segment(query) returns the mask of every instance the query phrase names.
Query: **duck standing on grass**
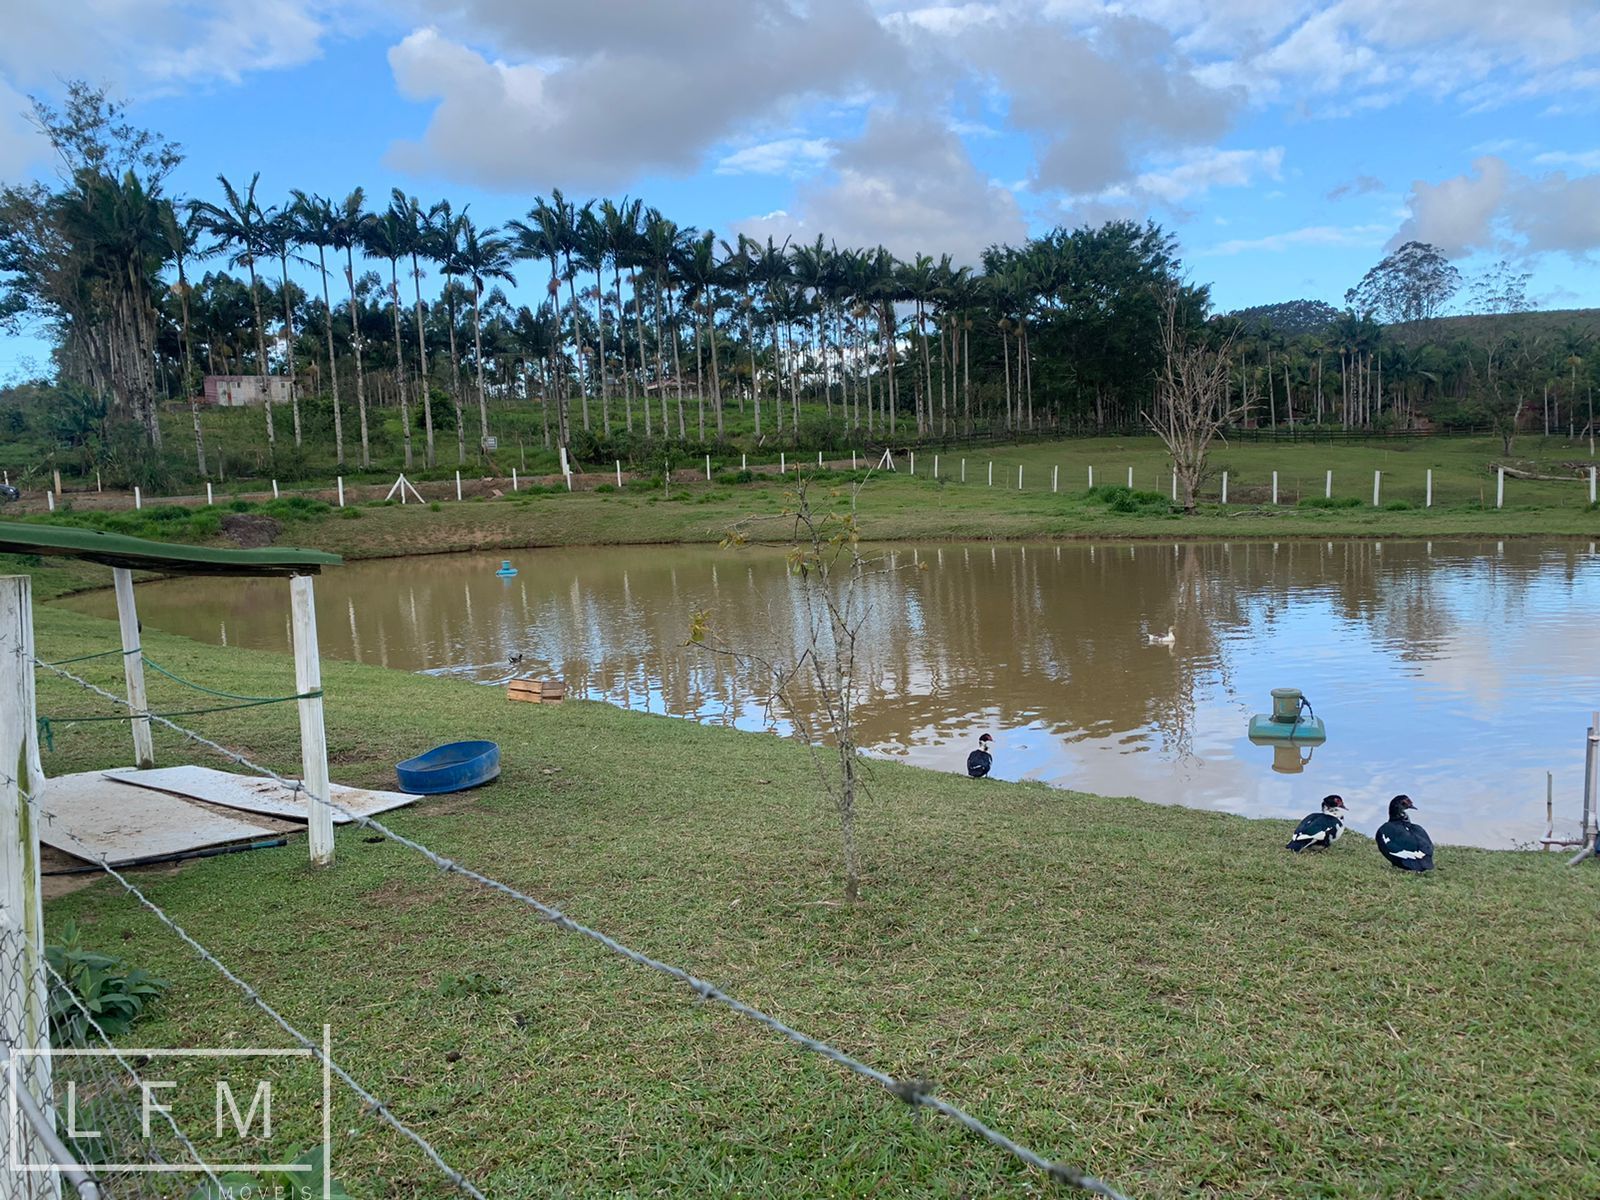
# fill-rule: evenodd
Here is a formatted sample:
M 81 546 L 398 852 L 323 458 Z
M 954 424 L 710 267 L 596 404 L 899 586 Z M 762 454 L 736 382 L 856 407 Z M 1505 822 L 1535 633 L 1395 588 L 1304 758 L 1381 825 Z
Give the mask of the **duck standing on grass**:
M 1383 856 L 1398 869 L 1416 872 L 1425 872 L 1434 869 L 1433 853 L 1434 849 L 1430 836 L 1422 827 L 1412 822 L 1406 814 L 1416 807 L 1407 795 L 1402 794 L 1394 797 L 1390 803 L 1389 820 L 1379 827 L 1376 833 L 1376 843 Z
M 1345 803 L 1339 795 L 1331 794 L 1322 799 L 1320 812 L 1307 815 L 1295 829 L 1286 848 L 1297 853 L 1307 849 L 1327 849 L 1344 833 Z
M 986 733 L 979 738 L 979 747 L 969 754 L 966 765 L 969 777 L 976 779 L 988 776 L 992 767 L 992 754 L 990 748 L 994 742 L 992 736 Z

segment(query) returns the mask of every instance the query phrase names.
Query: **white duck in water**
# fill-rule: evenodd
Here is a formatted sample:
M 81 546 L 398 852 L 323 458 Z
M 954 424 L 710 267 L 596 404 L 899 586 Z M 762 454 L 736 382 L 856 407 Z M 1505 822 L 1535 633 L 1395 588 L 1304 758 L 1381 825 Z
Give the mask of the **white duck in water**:
M 1170 626 L 1164 635 L 1147 634 L 1148 643 L 1154 645 L 1175 645 L 1175 634 L 1174 627 Z

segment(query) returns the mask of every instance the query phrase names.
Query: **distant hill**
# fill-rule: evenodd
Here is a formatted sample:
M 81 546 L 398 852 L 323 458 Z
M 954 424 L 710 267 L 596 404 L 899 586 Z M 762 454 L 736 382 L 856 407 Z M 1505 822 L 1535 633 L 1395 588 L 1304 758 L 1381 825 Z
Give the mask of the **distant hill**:
M 1341 315 L 1340 310 L 1324 302 L 1316 300 L 1300 299 L 1240 309 L 1225 315 L 1241 322 L 1251 333 L 1268 324 L 1276 332 L 1292 336 L 1322 332 Z
M 1557 310 L 1536 310 L 1501 318 L 1479 314 L 1471 314 L 1441 317 L 1435 320 L 1430 335 L 1438 339 L 1473 338 L 1480 335 L 1491 321 L 1508 320 L 1521 331 L 1541 335 L 1551 335 L 1574 329 L 1589 337 L 1600 339 L 1600 308 Z M 1396 332 L 1406 332 L 1408 325 L 1391 326 Z

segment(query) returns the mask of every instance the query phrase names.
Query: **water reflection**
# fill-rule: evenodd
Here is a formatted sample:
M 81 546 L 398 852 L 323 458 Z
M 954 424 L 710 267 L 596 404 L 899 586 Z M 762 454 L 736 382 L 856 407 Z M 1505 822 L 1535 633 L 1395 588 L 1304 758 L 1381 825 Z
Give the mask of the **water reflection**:
M 995 775 L 1243 813 L 1300 816 L 1330 789 L 1349 799 L 1355 828 L 1375 828 L 1392 793 L 1411 793 L 1436 839 L 1504 847 L 1543 834 L 1544 770 L 1555 771 L 1558 809 L 1576 819 L 1583 729 L 1598 693 L 1600 563 L 1587 543 L 1328 542 L 925 546 L 885 550 L 897 570 L 874 578 L 858 676 L 865 690 L 860 733 L 873 752 L 956 771 L 979 731 L 998 734 Z M 495 578 L 500 556 L 456 556 L 348 565 L 318 580 L 324 654 L 490 682 L 507 676 L 509 655 L 522 652 L 521 671 L 565 678 L 572 694 L 742 728 L 786 727 L 760 674 L 685 646 L 691 612 L 707 609 L 726 643 L 763 654 L 792 653 L 804 632 L 807 610 L 778 553 L 690 548 L 531 551 L 511 557 L 519 576 Z M 140 587 L 141 617 L 154 627 L 235 645 L 289 649 L 282 582 L 188 580 Z M 1329 726 L 1329 741 L 1312 755 L 1251 746 L 1245 736 L 1249 714 L 1268 710 L 1272 686 L 1301 687 Z M 1149 645 L 1143 635 L 1172 626 L 1175 645 Z M 109 596 L 74 600 L 75 606 L 109 614 Z

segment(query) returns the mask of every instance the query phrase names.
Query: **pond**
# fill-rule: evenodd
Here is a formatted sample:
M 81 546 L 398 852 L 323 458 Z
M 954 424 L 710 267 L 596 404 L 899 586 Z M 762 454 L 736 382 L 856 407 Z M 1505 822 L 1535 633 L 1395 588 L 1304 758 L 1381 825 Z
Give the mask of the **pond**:
M 1590 542 L 1332 542 L 949 544 L 883 548 L 887 571 L 874 577 L 858 672 L 861 742 L 871 753 L 956 772 L 982 731 L 996 735 L 995 776 L 1251 815 L 1297 818 L 1334 790 L 1351 804 L 1351 827 L 1371 832 L 1393 793 L 1410 793 L 1435 841 L 1509 848 L 1544 836 L 1546 771 L 1553 771 L 1558 832 L 1572 832 L 1580 813 L 1584 731 L 1600 694 L 1600 560 Z M 455 555 L 353 563 L 317 581 L 319 631 L 324 655 L 490 683 L 518 672 L 565 679 L 570 695 L 746 729 L 790 730 L 761 669 L 686 647 L 693 613 L 704 609 L 725 642 L 753 655 L 792 659 L 804 628 L 804 604 L 779 551 L 702 547 L 623 547 L 512 552 L 517 577 L 495 577 L 502 555 Z M 148 626 L 218 644 L 289 649 L 287 589 L 281 581 L 189 580 L 141 585 L 140 616 Z M 1247 741 L 1246 724 L 1282 685 L 1301 688 L 1329 729 L 1326 745 L 1279 751 Z M 65 602 L 104 616 L 115 612 L 109 592 Z M 1172 627 L 1173 645 L 1150 645 L 1145 635 Z

